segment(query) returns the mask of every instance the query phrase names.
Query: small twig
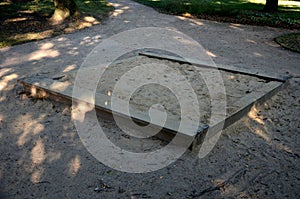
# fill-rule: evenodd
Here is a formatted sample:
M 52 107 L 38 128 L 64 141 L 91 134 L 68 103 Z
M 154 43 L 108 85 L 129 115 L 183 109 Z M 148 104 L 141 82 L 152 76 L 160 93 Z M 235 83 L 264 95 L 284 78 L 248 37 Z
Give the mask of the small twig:
M 40 181 L 36 183 L 34 184 L 52 184 L 48 181 Z
M 238 170 L 239 171 L 233 172 L 235 173 L 228 178 L 220 183 L 219 183 L 216 185 L 203 190 L 199 193 L 192 196 L 192 198 L 197 198 L 207 193 L 208 193 L 218 190 L 222 189 L 224 187 L 232 181 L 232 179 L 233 179 L 240 175 L 244 175 L 246 171 L 243 167 L 242 169 Z

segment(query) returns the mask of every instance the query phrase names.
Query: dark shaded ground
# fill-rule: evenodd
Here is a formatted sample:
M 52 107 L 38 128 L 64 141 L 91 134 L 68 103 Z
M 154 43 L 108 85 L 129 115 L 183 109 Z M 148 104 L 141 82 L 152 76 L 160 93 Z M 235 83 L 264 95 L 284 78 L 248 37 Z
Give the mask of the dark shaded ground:
M 38 2 L 30 2 L 32 1 L 15 3 L 4 2 L 0 2 L 0 47 L 8 46 L 48 38 L 54 36 L 60 35 L 65 33 L 69 33 L 98 24 L 99 24 L 102 19 L 108 16 L 114 7 L 108 6 L 106 2 L 102 1 L 95 2 L 91 5 L 82 1 L 78 6 L 82 14 L 77 18 L 68 19 L 60 24 L 54 24 L 49 20 L 54 11 L 54 7 L 53 2 L 46 0 L 42 0 Z M 95 12 L 92 15 L 91 12 Z

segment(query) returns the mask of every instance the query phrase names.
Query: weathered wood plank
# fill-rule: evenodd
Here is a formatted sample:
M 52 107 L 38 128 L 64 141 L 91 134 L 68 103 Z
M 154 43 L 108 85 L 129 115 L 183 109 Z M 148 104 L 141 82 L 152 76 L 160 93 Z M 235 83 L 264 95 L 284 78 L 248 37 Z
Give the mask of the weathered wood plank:
M 191 64 L 200 67 L 209 68 L 213 68 L 225 71 L 253 76 L 267 80 L 284 82 L 290 78 L 292 77 L 290 76 L 282 76 L 275 74 L 269 74 L 253 69 L 249 69 L 237 67 L 229 65 L 218 65 L 214 66 L 203 63 L 200 63 L 194 60 L 186 60 L 180 57 L 170 55 L 160 54 L 159 54 L 155 52 L 144 51 L 139 53 L 139 55 L 141 55 L 154 58 L 163 59 L 164 59 L 181 63 Z

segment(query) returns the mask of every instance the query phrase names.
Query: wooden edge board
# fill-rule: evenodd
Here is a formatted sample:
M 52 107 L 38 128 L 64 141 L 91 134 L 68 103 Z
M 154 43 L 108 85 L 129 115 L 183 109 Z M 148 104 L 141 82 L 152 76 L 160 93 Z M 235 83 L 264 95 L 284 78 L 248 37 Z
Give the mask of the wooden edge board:
M 219 69 L 224 71 L 242 74 L 246 75 L 253 76 L 267 80 L 284 82 L 291 78 L 293 76 L 280 76 L 273 74 L 268 74 L 257 71 L 244 68 L 234 67 L 236 66 L 224 65 L 218 65 L 214 66 L 203 63 L 199 63 L 192 61 L 188 61 L 180 57 L 176 56 L 161 54 L 160 54 L 153 52 L 144 51 L 139 53 L 139 55 L 155 58 L 160 59 L 164 59 L 181 63 L 191 64 L 199 67 L 210 68 Z
M 255 92 L 251 95 L 249 94 L 239 100 L 237 103 L 241 104 L 240 105 L 239 109 L 227 117 L 223 120 L 214 125 L 209 127 L 208 132 L 206 136 L 208 136 L 207 139 L 208 139 L 216 135 L 219 131 L 228 127 L 236 122 L 248 113 L 249 113 L 254 105 L 260 105 L 264 103 L 265 101 L 273 96 L 279 91 L 286 87 L 289 83 L 288 81 L 284 83 L 278 82 L 270 82 L 263 86 L 260 90 L 260 91 Z M 244 100 L 249 97 L 252 98 L 251 102 L 249 103 L 248 99 Z M 261 90 L 269 91 L 265 93 Z
M 151 128 L 161 129 L 161 131 L 169 133 L 172 135 L 180 134 L 183 138 L 184 136 L 189 137 L 196 137 L 206 131 L 208 125 L 200 123 L 197 131 L 194 135 L 189 135 L 184 132 L 179 132 L 175 125 L 171 125 L 177 121 L 173 121 L 171 117 L 171 123 L 166 123 L 164 127 L 153 123 L 146 118 L 148 117 L 146 114 L 132 108 L 131 109 L 132 116 L 124 114 L 119 112 L 113 111 L 109 105 L 104 105 L 103 102 L 110 99 L 110 97 L 103 94 L 95 93 L 95 108 L 99 111 L 107 113 L 112 115 L 112 112 L 116 116 L 126 119 L 131 119 L 136 122 L 144 125 L 151 124 Z M 72 97 L 72 89 L 69 88 L 61 91 L 59 90 L 51 90 L 50 85 L 55 81 L 50 79 L 42 79 L 43 84 L 38 83 L 36 78 L 27 78 L 29 79 L 19 81 L 24 85 L 25 89 L 31 93 L 32 89 L 36 89 L 38 92 L 42 92 L 47 93 L 46 97 L 50 97 L 50 95 L 53 95 L 52 99 L 58 97 L 58 98 L 70 103 L 74 100 L 77 102 L 83 102 L 89 103 L 85 101 L 74 97 Z M 165 137 L 160 134 L 159 136 L 162 138 Z M 168 141 L 168 139 L 164 139 Z M 171 136 L 166 136 L 169 137 Z

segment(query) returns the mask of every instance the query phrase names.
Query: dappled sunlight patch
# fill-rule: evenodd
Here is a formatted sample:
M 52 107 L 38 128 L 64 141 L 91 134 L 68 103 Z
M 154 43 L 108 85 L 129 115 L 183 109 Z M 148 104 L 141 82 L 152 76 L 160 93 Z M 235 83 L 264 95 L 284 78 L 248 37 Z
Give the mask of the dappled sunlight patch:
M 94 24 L 94 23 L 83 20 L 82 21 L 78 21 L 69 25 L 69 26 L 63 29 L 64 33 L 71 33 L 77 30 L 79 30 L 93 26 Z M 95 21 L 95 24 L 99 24 L 100 23 L 96 23 Z
M 253 52 L 254 56 L 258 57 L 262 57 L 263 55 L 262 54 L 257 52 Z
M 2 77 L 13 69 L 9 68 L 4 68 L 0 70 L 0 77 Z
M 44 129 L 44 125 L 41 124 L 37 124 L 34 128 L 32 133 L 34 134 L 32 135 L 35 135 L 43 131 Z
M 50 49 L 54 47 L 54 44 L 51 42 L 45 42 L 47 43 L 40 44 L 40 48 L 41 50 L 45 50 Z
M 252 133 L 257 135 L 262 138 L 267 142 L 270 143 L 271 141 L 270 134 L 266 126 L 264 121 L 259 114 L 259 109 L 255 106 L 253 106 L 251 110 L 248 114 L 248 118 L 245 121 L 245 125 Z M 259 125 L 262 125 L 259 127 L 254 127 L 256 126 L 250 123 L 253 122 Z
M 91 27 L 92 25 L 92 23 L 88 22 L 83 22 L 79 24 L 78 28 L 81 29 L 88 27 Z
M 265 125 L 265 123 L 261 118 L 259 115 L 259 111 L 256 106 L 253 106 L 248 114 L 248 117 L 254 121 L 262 125 Z
M 181 20 L 186 20 L 188 19 L 182 16 L 177 16 L 175 17 Z
M 281 143 L 277 144 L 275 144 L 276 148 L 280 150 L 284 151 L 288 153 L 293 154 L 293 150 L 289 147 Z
M 0 6 L 9 5 L 13 3 L 10 1 L 3 1 L 5 2 L 0 2 Z
M 86 99 L 84 100 L 88 101 L 92 103 L 88 103 L 83 101 L 78 102 L 77 106 L 76 107 L 72 107 L 72 115 L 71 117 L 72 121 L 76 121 L 83 122 L 85 118 L 85 114 L 94 109 L 93 103 L 94 105 L 94 99 Z M 84 97 L 81 98 L 84 99 Z
M 231 80 L 234 80 L 236 78 L 235 75 L 229 75 L 227 78 Z
M 116 17 L 124 12 L 124 11 L 120 9 L 116 9 L 113 13 L 112 16 Z
M 194 19 L 191 17 L 180 16 L 176 16 L 177 19 L 178 17 L 178 19 L 186 21 L 187 20 L 191 21 L 191 23 L 189 24 L 193 25 L 204 26 L 205 24 L 198 19 Z
M 34 170 L 32 174 L 31 175 L 31 182 L 35 184 L 40 182 L 41 181 L 41 177 L 44 171 L 44 168 L 40 168 L 35 170 Z
M 229 25 L 230 28 L 242 31 L 244 30 L 243 27 L 242 29 L 240 24 L 236 24 L 232 23 Z
M 215 54 L 207 50 L 206 49 L 206 54 L 210 56 L 211 57 L 215 57 L 213 58 L 217 57 Z
M 94 25 L 100 24 L 100 21 L 95 18 L 91 16 L 86 16 L 81 20 L 76 20 L 75 22 L 71 23 L 65 28 L 64 29 L 63 31 L 66 33 L 71 33 L 77 30 L 80 30 L 85 28 L 92 27 Z
M 38 165 L 42 163 L 45 159 L 45 150 L 44 145 L 41 139 L 39 139 L 37 140 L 35 145 L 31 151 L 31 159 L 33 164 L 38 164 Z
M 94 18 L 95 17 L 89 16 L 85 16 L 84 19 L 86 22 L 95 23 L 93 22 L 99 21 Z
M 17 34 L 14 36 L 10 38 L 12 39 L 19 42 L 28 41 L 32 41 L 44 39 L 50 37 L 53 33 L 55 31 L 51 30 L 47 30 L 45 31 L 34 33 L 35 32 L 25 33 Z
M 30 89 L 30 95 L 35 98 L 39 99 L 43 99 L 46 98 L 47 94 L 45 91 L 41 91 L 39 90 L 34 86 L 33 85 Z
M 17 18 L 7 19 L 3 22 L 5 23 L 18 22 L 27 20 L 27 18 L 25 17 L 19 17 Z
M 130 8 L 127 6 L 123 6 L 123 7 L 116 9 L 113 11 L 112 16 L 116 17 L 123 13 Z
M 34 52 L 29 55 L 29 59 L 30 61 L 43 59 L 44 58 L 54 58 L 59 56 L 60 54 L 58 50 L 48 49 L 41 49 L 39 50 L 38 50 Z
M 80 42 L 80 44 L 83 44 L 83 42 L 91 42 L 92 38 L 88 36 L 86 37 L 84 37 L 82 42 Z
M 4 77 L 0 80 L 0 91 L 3 91 L 9 89 L 7 88 L 6 88 L 9 82 L 18 78 L 19 76 L 17 74 L 13 73 L 13 74 L 8 75 Z
M 62 42 L 67 41 L 67 38 L 63 37 L 61 37 L 57 39 L 57 41 Z
M 80 45 L 92 45 L 98 42 L 99 42 L 101 37 L 99 35 L 94 37 L 89 37 L 89 36 L 84 38 L 80 43 Z
M 184 17 L 191 17 L 193 16 L 189 13 L 185 13 L 181 15 Z
M 57 81 L 53 83 L 50 87 L 50 89 L 54 90 L 63 91 L 67 89 L 65 88 L 68 88 L 71 84 L 71 83 L 67 81 L 63 82 L 59 82 Z
M 109 3 L 109 5 L 110 5 L 117 8 L 118 7 L 123 6 L 121 4 L 117 3 Z
M 257 42 L 253 40 L 250 39 L 246 39 L 246 41 L 253 44 L 257 44 Z
M 68 27 L 64 29 L 64 32 L 67 33 L 71 33 L 75 31 L 77 29 L 73 27 Z
M 43 120 L 45 116 L 41 115 L 39 118 L 35 119 L 33 119 L 31 115 L 27 114 L 25 115 L 19 116 L 19 118 L 16 118 L 16 119 L 13 125 L 13 132 L 16 134 L 20 134 L 17 141 L 17 145 L 21 147 L 22 146 L 31 139 L 34 138 L 31 136 L 41 133 L 44 129 L 45 128 L 44 125 L 43 125 L 38 122 Z M 22 122 L 25 121 L 27 122 Z
M 81 156 L 77 155 L 75 157 L 70 160 L 69 165 L 69 174 L 70 176 L 74 176 L 77 175 L 78 172 L 81 166 L 81 162 L 80 157 Z
M 8 51 L 12 48 L 10 47 L 6 47 L 8 46 L 1 48 L 1 46 L 0 47 L 0 53 L 3 53 Z M 0 44 L 1 45 L 1 41 Z
M 25 14 L 32 14 L 35 12 L 32 10 L 21 10 L 19 11 L 18 12 L 18 13 Z
M 74 64 L 67 66 L 62 72 L 64 73 L 69 72 L 75 69 L 76 68 L 76 64 Z
M 265 141 L 270 142 L 271 140 L 269 136 L 261 129 L 259 128 L 255 128 L 254 131 L 254 133 L 264 139 Z

